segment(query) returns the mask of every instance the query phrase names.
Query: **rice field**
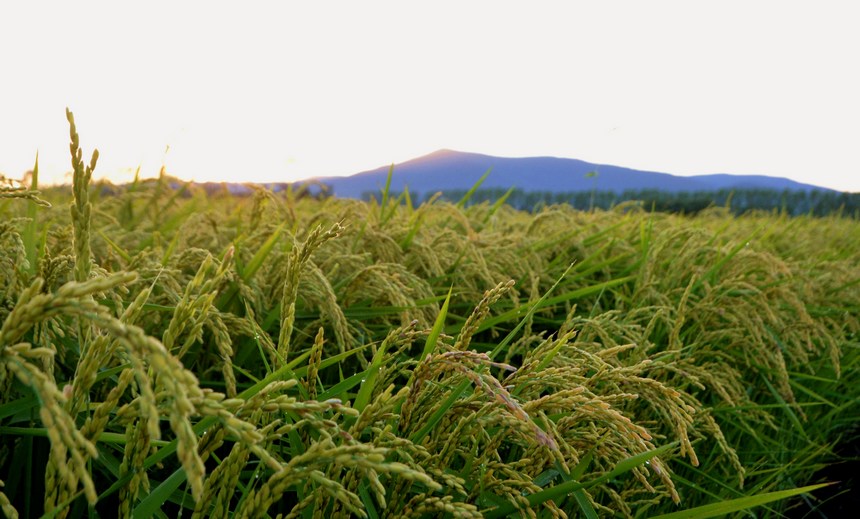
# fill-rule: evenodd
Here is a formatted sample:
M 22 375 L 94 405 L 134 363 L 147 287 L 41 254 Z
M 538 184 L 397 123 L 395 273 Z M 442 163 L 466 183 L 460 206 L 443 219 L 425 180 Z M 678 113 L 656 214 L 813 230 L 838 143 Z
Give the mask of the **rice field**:
M 585 212 L 558 204 L 531 215 L 506 206 L 428 201 L 414 208 L 407 194 L 364 202 L 257 189 L 249 198 L 207 193 L 190 185 L 174 187 L 166 176 L 110 192 L 90 182 L 98 154 L 86 164 L 70 113 L 74 186 L 38 191 L 38 164 L 31 187 L 5 182 L 0 189 L 0 486 L 0 508 L 6 517 L 459 517 L 680 517 L 805 515 L 827 505 L 825 497 L 851 491 L 851 481 L 828 485 L 827 471 L 846 463 L 838 454 L 857 444 L 860 401 L 858 338 L 860 307 L 860 222 L 846 218 L 757 213 L 736 217 L 717 207 L 692 217 L 642 212 L 634 206 Z

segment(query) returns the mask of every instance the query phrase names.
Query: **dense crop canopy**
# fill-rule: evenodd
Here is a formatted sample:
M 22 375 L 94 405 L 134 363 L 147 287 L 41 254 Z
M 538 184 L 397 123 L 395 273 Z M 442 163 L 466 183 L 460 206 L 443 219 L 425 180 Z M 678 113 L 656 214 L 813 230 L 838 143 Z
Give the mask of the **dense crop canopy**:
M 208 193 L 161 178 L 116 188 L 88 185 L 91 168 L 82 163 L 73 126 L 76 182 L 72 193 L 59 187 L 43 193 L 10 185 L 0 190 L 0 474 L 0 505 L 7 516 L 84 515 L 88 506 L 106 516 L 191 515 L 195 517 L 482 516 L 646 516 L 717 503 L 722 513 L 789 496 L 796 487 L 819 481 L 818 471 L 857 436 L 860 224 L 853 220 L 757 214 L 738 218 L 713 209 L 691 218 L 627 210 L 582 212 L 560 204 L 529 215 L 502 205 L 461 206 L 432 201 L 414 209 L 406 200 L 383 196 L 384 203 L 314 198 L 257 189 L 250 198 Z M 770 507 L 811 506 L 815 498 L 770 502 Z

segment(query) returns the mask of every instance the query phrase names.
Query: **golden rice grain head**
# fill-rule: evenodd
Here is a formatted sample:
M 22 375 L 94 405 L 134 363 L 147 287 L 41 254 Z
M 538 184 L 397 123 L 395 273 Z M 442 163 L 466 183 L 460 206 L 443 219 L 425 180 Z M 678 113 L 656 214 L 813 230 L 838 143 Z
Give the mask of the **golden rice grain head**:
M 485 292 L 484 296 L 467 320 L 463 326 L 455 344 L 454 349 L 462 351 L 467 349 L 471 340 L 472 336 L 477 330 L 482 321 L 489 315 L 490 307 L 515 285 L 515 281 L 509 280 L 509 281 L 500 283 L 493 288 Z
M 0 509 L 8 519 L 18 519 L 18 514 L 17 510 L 13 507 L 10 501 L 6 495 L 0 490 Z M 4 488 L 4 484 L 2 480 L 0 480 L 0 488 Z

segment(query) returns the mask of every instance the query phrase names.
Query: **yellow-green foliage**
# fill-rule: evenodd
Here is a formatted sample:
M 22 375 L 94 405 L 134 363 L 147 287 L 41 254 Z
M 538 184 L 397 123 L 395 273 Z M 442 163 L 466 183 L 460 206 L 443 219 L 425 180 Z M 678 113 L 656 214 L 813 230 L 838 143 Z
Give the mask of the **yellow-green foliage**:
M 6 184 L 0 190 L 0 458 L 0 505 L 5 515 L 83 515 L 89 506 L 104 516 L 190 513 L 193 517 L 500 516 L 646 515 L 809 484 L 840 441 L 849 441 L 858 411 L 857 338 L 860 301 L 860 226 L 853 220 L 796 218 L 761 213 L 733 219 L 716 208 L 694 219 L 624 210 L 583 213 L 558 205 L 533 214 L 484 205 L 465 207 L 433 202 L 414 208 L 383 198 L 384 205 L 337 199 L 319 200 L 257 189 L 251 198 L 211 195 L 167 178 L 132 184 L 110 194 L 88 183 L 98 155 L 85 168 L 71 114 L 74 189 L 39 192 Z M 35 251 L 37 265 L 27 264 L 28 250 Z

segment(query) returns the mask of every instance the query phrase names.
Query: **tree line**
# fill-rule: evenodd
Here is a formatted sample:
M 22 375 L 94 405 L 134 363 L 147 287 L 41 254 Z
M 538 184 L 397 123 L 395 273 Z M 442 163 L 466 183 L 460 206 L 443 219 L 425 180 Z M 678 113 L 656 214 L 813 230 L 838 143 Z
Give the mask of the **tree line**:
M 485 188 L 476 190 L 470 194 L 464 189 L 449 190 L 442 193 L 441 199 L 453 202 L 457 202 L 467 197 L 467 205 L 496 202 L 504 198 L 506 203 L 518 209 L 534 212 L 547 205 L 568 204 L 580 210 L 611 209 L 623 203 L 635 203 L 645 210 L 694 215 L 710 207 L 725 207 L 735 214 L 742 214 L 753 210 L 776 211 L 795 216 L 802 215 L 824 216 L 838 214 L 855 218 L 860 217 L 860 193 L 814 190 L 723 189 L 717 191 L 669 192 L 653 189 L 622 191 L 586 191 L 564 192 L 542 191 L 524 191 L 520 189 Z M 435 193 L 423 194 L 409 192 L 410 200 L 416 205 L 430 198 Z M 368 192 L 363 194 L 362 199 L 379 198 L 379 192 Z M 398 197 L 401 193 L 389 193 L 389 197 Z

